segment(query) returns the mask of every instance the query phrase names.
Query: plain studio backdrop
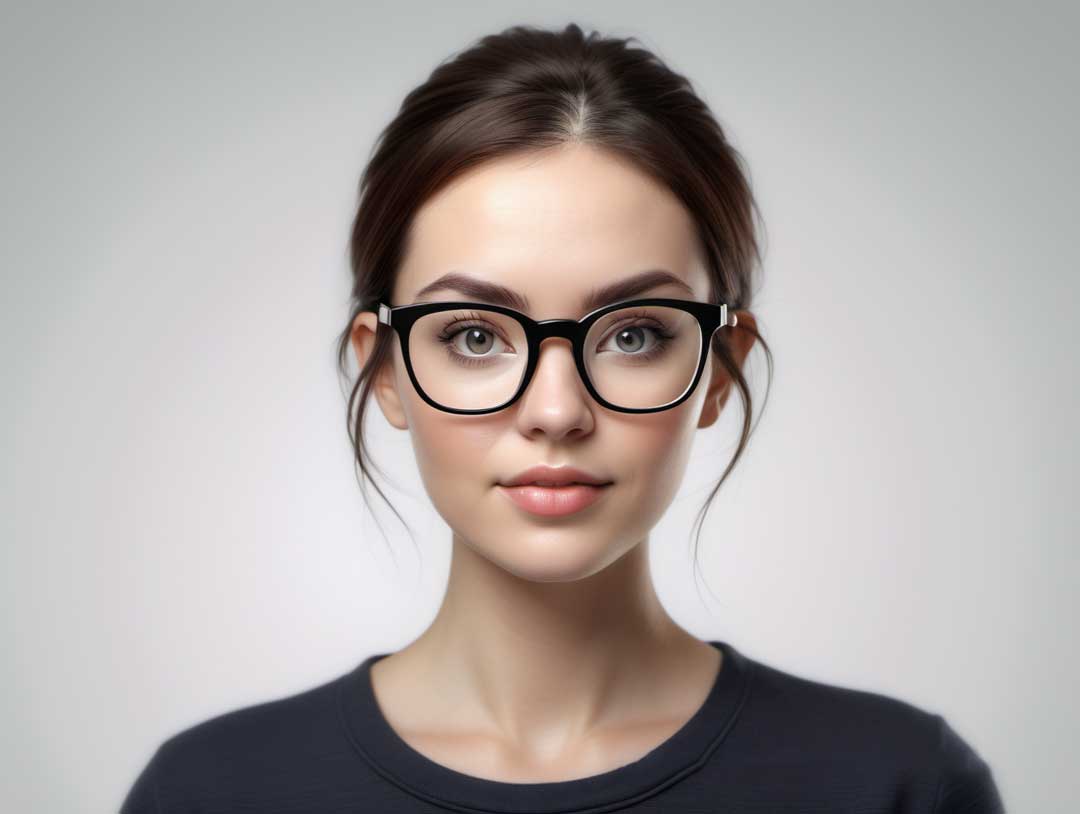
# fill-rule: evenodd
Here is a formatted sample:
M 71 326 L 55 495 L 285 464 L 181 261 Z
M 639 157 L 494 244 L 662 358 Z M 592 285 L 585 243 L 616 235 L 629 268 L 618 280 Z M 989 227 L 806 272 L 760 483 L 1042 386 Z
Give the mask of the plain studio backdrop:
M 741 406 L 733 396 L 720 423 L 700 433 L 681 493 L 651 537 L 657 591 L 676 620 L 700 638 L 726 638 L 752 657 L 812 679 L 890 694 L 946 717 L 992 766 L 1009 811 L 1066 812 L 1077 799 L 1077 349 L 1077 116 L 1076 7 L 1022 4 L 748 3 L 500 3 L 474 7 L 352 3 L 5 6 L 0 29 L 3 188 L 3 709 L 4 810 L 23 812 L 113 811 L 158 744 L 174 732 L 222 712 L 301 691 L 345 672 L 373 652 L 401 648 L 428 624 L 443 594 L 451 536 L 420 484 L 407 433 L 393 430 L 372 401 L 372 451 L 395 479 L 383 487 L 414 528 L 420 552 L 374 492 L 375 518 L 365 509 L 354 477 L 332 341 L 348 319 L 347 243 L 361 168 L 404 95 L 441 61 L 483 35 L 520 22 L 635 36 L 692 81 L 746 159 L 766 224 L 764 282 L 753 309 L 776 357 L 775 385 L 751 446 L 708 514 L 700 551 L 704 578 L 695 589 L 689 538 L 694 515 L 734 448 Z M 760 404 L 767 368 L 757 348 L 748 368 Z

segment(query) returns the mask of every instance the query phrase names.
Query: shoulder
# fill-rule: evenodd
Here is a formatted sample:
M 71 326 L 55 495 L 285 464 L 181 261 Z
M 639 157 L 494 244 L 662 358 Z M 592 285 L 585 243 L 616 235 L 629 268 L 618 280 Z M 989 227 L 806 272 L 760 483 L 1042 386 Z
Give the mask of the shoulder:
M 816 754 L 815 761 L 845 766 L 898 788 L 920 788 L 933 802 L 929 809 L 937 814 L 959 811 L 975 811 L 995 814 L 1004 811 L 990 766 L 941 714 L 888 694 L 810 679 L 753 660 L 754 679 L 745 715 L 764 749 L 797 762 L 799 754 Z
M 752 694 L 754 710 L 770 721 L 787 722 L 786 727 L 812 742 L 845 750 L 892 749 L 899 754 L 924 753 L 933 749 L 940 738 L 938 716 L 903 699 L 878 692 L 815 680 L 755 661 Z
M 120 814 L 149 814 L 182 809 L 197 799 L 230 800 L 234 790 L 265 785 L 268 778 L 294 776 L 318 767 L 320 756 L 331 756 L 336 750 L 347 751 L 347 745 L 342 746 L 337 702 L 340 677 L 297 693 L 237 708 L 200 721 L 164 739 L 150 758 L 128 793 Z
M 171 736 L 162 744 L 161 749 L 165 756 L 175 762 L 198 760 L 236 760 L 252 755 L 271 755 L 276 751 L 293 749 L 296 745 L 321 736 L 336 726 L 336 689 L 339 678 L 293 694 L 237 708 L 201 721 Z

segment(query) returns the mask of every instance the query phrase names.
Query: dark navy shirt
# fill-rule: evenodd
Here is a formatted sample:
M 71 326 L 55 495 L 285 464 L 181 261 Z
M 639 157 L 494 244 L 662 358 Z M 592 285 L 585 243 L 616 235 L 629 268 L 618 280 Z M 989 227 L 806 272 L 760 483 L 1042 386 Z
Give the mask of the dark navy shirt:
M 747 657 L 726 642 L 711 641 L 725 655 L 715 683 L 699 710 L 672 736 L 634 762 L 597 775 L 565 781 L 521 784 L 489 780 L 458 772 L 425 757 L 396 735 L 377 705 L 370 680 L 370 666 L 387 653 L 372 655 L 346 674 L 301 693 L 227 712 L 164 739 L 131 786 L 120 814 L 212 814 L 253 811 L 261 814 L 505 812 L 544 814 L 605 811 L 704 814 L 847 812 L 854 814 L 1001 814 L 1004 810 L 990 766 L 940 716 L 890 696 L 817 682 L 784 672 Z

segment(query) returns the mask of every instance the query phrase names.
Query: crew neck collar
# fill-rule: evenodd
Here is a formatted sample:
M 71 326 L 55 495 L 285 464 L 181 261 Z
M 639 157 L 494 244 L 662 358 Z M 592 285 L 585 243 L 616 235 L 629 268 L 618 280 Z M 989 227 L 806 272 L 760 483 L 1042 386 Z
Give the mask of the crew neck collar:
M 565 781 L 534 783 L 515 783 L 496 781 L 465 774 L 435 762 L 411 747 L 392 729 L 377 703 L 370 676 L 371 665 L 390 653 L 372 654 L 339 681 L 339 707 L 348 738 L 377 773 L 414 796 L 452 810 L 469 811 L 544 814 L 607 810 L 606 806 L 621 807 L 654 794 L 700 768 L 732 727 L 749 693 L 752 663 L 728 642 L 708 641 L 723 653 L 721 668 L 703 704 L 678 731 L 635 762 L 596 775 Z

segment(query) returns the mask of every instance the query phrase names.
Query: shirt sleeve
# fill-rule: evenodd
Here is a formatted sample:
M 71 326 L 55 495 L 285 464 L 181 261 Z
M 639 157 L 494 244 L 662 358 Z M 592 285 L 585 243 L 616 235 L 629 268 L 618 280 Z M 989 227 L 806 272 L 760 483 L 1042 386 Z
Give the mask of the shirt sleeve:
M 134 781 L 122 803 L 119 814 L 161 814 L 157 793 L 157 770 L 161 760 L 162 749 L 159 747 Z
M 933 814 L 1005 814 L 1005 809 L 990 766 L 945 720 L 941 715 L 935 715 L 939 728 L 939 752 L 941 759 L 941 768 Z

